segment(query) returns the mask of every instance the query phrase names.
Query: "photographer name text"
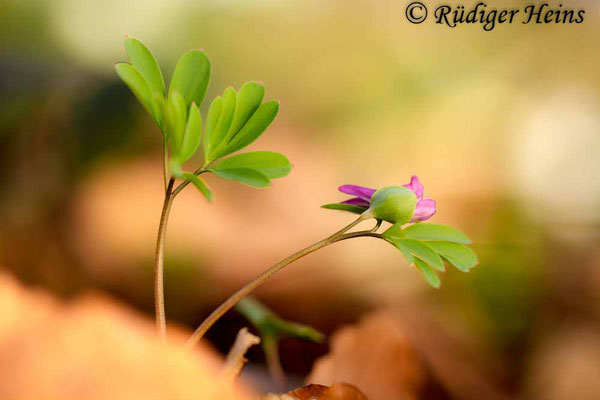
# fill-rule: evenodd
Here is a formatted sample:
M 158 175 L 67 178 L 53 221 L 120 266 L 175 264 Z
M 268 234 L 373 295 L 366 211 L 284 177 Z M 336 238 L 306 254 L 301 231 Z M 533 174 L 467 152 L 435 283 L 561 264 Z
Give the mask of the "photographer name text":
M 435 23 L 453 28 L 463 24 L 480 24 L 485 31 L 491 31 L 499 25 L 506 24 L 580 24 L 584 22 L 585 10 L 565 7 L 561 4 L 553 5 L 543 3 L 526 5 L 521 8 L 505 8 L 501 9 L 491 8 L 484 2 L 478 2 L 477 4 L 467 7 L 463 5 L 441 5 L 435 8 L 433 15 Z M 411 2 L 406 9 L 406 17 L 410 23 L 419 24 L 426 20 L 428 12 L 427 7 L 421 2 Z

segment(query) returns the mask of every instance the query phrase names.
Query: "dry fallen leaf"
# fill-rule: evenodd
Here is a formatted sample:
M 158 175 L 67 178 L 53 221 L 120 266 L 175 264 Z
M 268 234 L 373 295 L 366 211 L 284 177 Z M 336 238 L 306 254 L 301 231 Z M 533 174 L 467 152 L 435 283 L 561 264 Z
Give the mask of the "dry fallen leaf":
M 296 389 L 284 395 L 276 395 L 270 394 L 263 398 L 263 400 L 369 400 L 356 386 L 344 383 L 338 383 L 329 387 L 324 385 L 312 384 Z
M 423 367 L 397 319 L 387 312 L 378 312 L 368 316 L 355 325 L 343 328 L 334 334 L 331 340 L 331 352 L 316 362 L 306 382 L 328 385 L 338 382 L 347 382 L 357 386 L 372 400 L 409 399 L 415 399 L 422 385 L 425 373 Z
M 62 399 L 84 400 L 107 399 L 115 400 L 190 399 L 238 400 L 247 398 L 233 393 L 231 386 L 221 378 L 222 360 L 203 345 L 193 352 L 184 351 L 182 334 L 170 329 L 169 344 L 156 341 L 153 322 L 101 295 L 90 295 L 65 304 L 40 291 L 25 289 L 6 274 L 0 272 L 0 398 L 13 400 Z
M 328 387 L 323 385 L 313 384 L 308 385 L 290 392 L 288 394 L 292 399 L 303 400 L 368 400 L 366 396 L 356 387 L 352 385 L 343 383 L 339 383 Z

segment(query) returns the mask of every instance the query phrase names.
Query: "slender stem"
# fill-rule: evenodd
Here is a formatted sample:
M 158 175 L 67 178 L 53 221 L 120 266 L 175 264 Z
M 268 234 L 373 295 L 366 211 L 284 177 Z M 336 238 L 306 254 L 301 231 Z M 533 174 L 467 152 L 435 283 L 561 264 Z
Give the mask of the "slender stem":
M 174 179 L 170 178 L 167 184 L 166 190 L 159 226 L 157 237 L 157 243 L 155 257 L 155 314 L 157 334 L 161 339 L 166 340 L 166 321 L 164 295 L 164 258 L 166 239 L 166 234 L 169 215 L 172 203 L 174 197 L 172 191 L 174 183 Z
M 293 254 L 274 265 L 237 291 L 209 315 L 193 333 L 187 343 L 188 348 L 195 346 L 209 328 L 222 316 L 233 307 L 239 301 L 261 285 L 273 275 L 288 265 L 309 254 L 345 238 L 343 234 L 361 222 L 371 216 L 361 215 L 358 219 L 334 234 Z
M 361 237 L 372 237 L 376 238 L 383 239 L 383 235 L 373 232 L 369 230 L 370 231 L 363 231 L 348 233 L 340 236 L 336 241 L 337 242 L 349 239 Z
M 167 138 L 165 134 L 163 134 L 163 169 L 164 183 L 165 193 L 167 190 L 169 178 L 168 161 L 168 147 Z

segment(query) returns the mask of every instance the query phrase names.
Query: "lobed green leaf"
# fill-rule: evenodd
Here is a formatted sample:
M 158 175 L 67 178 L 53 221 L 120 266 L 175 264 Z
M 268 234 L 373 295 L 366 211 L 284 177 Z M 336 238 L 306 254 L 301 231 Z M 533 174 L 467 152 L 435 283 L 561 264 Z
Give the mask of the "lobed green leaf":
M 402 223 L 398 223 L 391 226 L 385 231 L 382 234 L 383 238 L 391 240 L 394 239 L 399 239 L 406 238 L 406 237 L 402 228 L 403 224 Z
M 165 135 L 166 137 L 166 128 L 165 124 L 166 124 L 164 115 L 165 111 L 166 101 L 164 95 L 159 94 L 155 93 L 153 97 L 156 108 L 160 117 L 160 121 L 156 121 L 164 136 Z
M 336 203 L 332 203 L 330 204 L 326 204 L 321 206 L 321 208 L 328 209 L 344 211 L 347 211 L 355 214 L 359 214 L 365 213 L 366 209 L 358 206 L 347 204 Z
M 414 263 L 416 267 L 420 272 L 423 276 L 428 284 L 436 289 L 440 287 L 441 283 L 440 279 L 435 272 L 430 268 L 428 264 L 421 260 L 416 258 Z
M 325 340 L 325 335 L 308 325 L 287 321 L 280 318 L 271 318 L 266 321 L 266 329 L 271 330 L 278 337 L 289 337 L 321 343 Z
M 279 317 L 264 305 L 250 297 L 245 297 L 236 304 L 236 309 L 246 317 L 257 329 L 263 335 L 272 336 L 277 339 L 285 337 L 291 337 L 313 341 L 319 343 L 323 342 L 325 336 L 310 326 L 284 320 Z
M 179 92 L 173 90 L 170 94 L 165 106 L 165 113 L 164 111 L 166 126 L 166 133 L 172 148 L 173 154 L 180 154 L 187 117 L 187 108 L 185 100 Z
M 414 264 L 415 260 L 409 247 L 405 246 L 401 241 L 401 240 L 394 238 L 386 238 L 386 240 L 392 244 L 399 250 L 400 250 L 403 255 L 408 263 L 410 264 Z
M 169 163 L 169 170 L 172 176 L 176 178 L 183 179 L 184 177 L 184 172 L 183 172 L 181 163 L 176 160 L 171 160 Z
M 213 196 L 212 192 L 208 187 L 197 175 L 190 173 L 185 172 L 184 174 L 183 172 L 183 178 L 192 182 L 192 183 L 207 199 L 207 200 L 211 201 L 213 200 Z
M 264 85 L 256 82 L 246 82 L 240 89 L 237 96 L 235 111 L 231 125 L 225 139 L 228 143 L 233 138 L 246 123 L 260 106 L 264 96 L 265 90 Z
M 476 255 L 473 250 L 462 244 L 446 242 L 428 242 L 427 244 L 446 260 L 460 270 L 466 272 L 478 264 L 478 260 Z
M 269 178 L 257 171 L 252 169 L 242 168 L 229 168 L 227 169 L 219 169 L 215 170 L 211 169 L 209 170 L 219 177 L 229 180 L 237 181 L 248 185 L 254 187 L 261 188 L 269 186 L 270 182 Z
M 210 60 L 204 52 L 200 50 L 190 50 L 183 55 L 177 62 L 169 88 L 169 98 L 174 91 L 179 92 L 184 97 L 186 104 L 186 108 L 193 102 L 201 106 L 210 80 L 211 70 Z
M 397 241 L 409 251 L 412 256 L 415 256 L 421 259 L 435 269 L 439 271 L 444 271 L 444 266 L 442 260 L 435 250 L 427 244 L 413 239 L 401 239 Z
M 401 230 L 406 237 L 419 240 L 434 241 L 444 241 L 463 244 L 470 244 L 471 242 L 469 238 L 461 231 L 452 227 L 446 225 L 427 223 L 415 223 Z
M 161 94 L 164 98 L 165 92 L 165 85 L 162 73 L 156 59 L 151 52 L 139 39 L 132 37 L 127 37 L 125 40 L 125 47 L 131 63 L 140 73 L 148 85 L 153 94 Z
M 159 126 L 162 126 L 162 118 L 161 111 L 156 103 L 150 87 L 139 71 L 131 65 L 126 63 L 117 63 L 115 67 L 117 74 L 130 89 L 142 105 L 154 119 Z
M 214 135 L 214 132 L 219 121 L 220 116 L 223 106 L 223 99 L 218 95 L 212 102 L 210 106 L 208 111 L 205 132 L 203 140 L 203 144 L 204 156 L 205 161 L 204 166 L 207 166 L 210 162 L 210 154 L 212 147 L 213 143 L 211 141 Z
M 200 143 L 202 130 L 201 114 L 194 101 L 190 106 L 188 113 L 187 121 L 180 150 L 176 157 L 182 163 L 186 161 L 194 155 Z
M 278 113 L 279 107 L 279 102 L 274 100 L 262 104 L 254 113 L 234 137 L 228 143 L 223 142 L 216 151 L 213 158 L 214 160 L 237 151 L 249 145 L 257 139 L 267 128 L 272 122 Z
M 270 179 L 279 178 L 283 177 L 289 174 L 291 170 L 291 165 L 288 159 L 283 155 L 275 152 L 265 151 L 258 151 L 239 154 L 226 159 L 213 166 L 212 170 L 233 169 L 251 169 L 259 172 Z
M 275 118 L 277 116 L 279 109 L 279 102 L 275 100 L 271 100 L 262 104 L 253 114 L 231 141 L 228 146 L 229 154 L 247 146 L 253 142 L 265 131 Z
M 222 106 L 219 115 L 218 121 L 215 126 L 210 132 L 210 136 L 208 136 L 209 143 L 209 147 L 207 163 L 209 163 L 221 157 L 223 155 L 218 155 L 218 151 L 225 146 L 224 140 L 231 125 L 235 111 L 237 94 L 232 87 L 228 87 L 223 93 L 222 102 Z

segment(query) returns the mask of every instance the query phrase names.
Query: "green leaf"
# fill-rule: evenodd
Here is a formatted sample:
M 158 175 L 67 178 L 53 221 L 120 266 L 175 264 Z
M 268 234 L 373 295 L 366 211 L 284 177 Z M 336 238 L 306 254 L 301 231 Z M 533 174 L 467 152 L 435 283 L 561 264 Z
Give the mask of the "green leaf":
M 211 70 L 210 62 L 206 54 L 200 50 L 190 50 L 180 58 L 175 68 L 169 89 L 169 98 L 172 92 L 177 91 L 183 96 L 186 102 L 186 108 L 193 102 L 201 106 L 210 80 Z
M 183 177 L 187 180 L 191 181 L 194 186 L 210 201 L 214 200 L 213 199 L 213 195 L 211 191 L 207 186 L 199 177 L 194 174 L 185 172 L 184 174 L 183 172 Z
M 162 117 L 157 105 L 154 100 L 151 89 L 139 71 L 131 65 L 126 63 L 117 63 L 115 66 L 116 72 L 123 81 L 130 89 L 143 106 L 160 126 Z
M 272 179 L 276 178 L 280 178 L 288 175 L 291 170 L 291 165 L 288 159 L 283 155 L 275 152 L 265 151 L 252 152 L 239 154 L 226 159 L 218 163 L 212 168 L 213 170 L 232 169 L 251 169 L 259 172 L 268 178 Z
M 265 91 L 264 85 L 256 82 L 246 82 L 240 89 L 238 93 L 234 116 L 228 132 L 225 139 L 229 142 L 238 132 L 250 118 L 259 107 L 261 104 Z
M 218 155 L 217 153 L 219 149 L 223 148 L 224 144 L 223 142 L 231 124 L 234 115 L 236 104 L 236 99 L 237 95 L 235 91 L 232 87 L 228 87 L 223 94 L 222 100 L 223 104 L 220 112 L 218 121 L 214 129 L 212 129 L 208 138 L 209 142 L 209 152 L 208 161 L 209 163 L 226 154 Z
M 176 160 L 171 160 L 169 163 L 169 170 L 172 176 L 176 178 L 183 179 L 184 177 L 184 172 L 183 172 L 181 163 Z
M 239 150 L 249 145 L 253 142 L 263 133 L 276 117 L 279 109 L 279 102 L 274 100 L 262 104 L 254 113 L 250 118 L 233 138 L 230 142 L 225 144 L 219 148 L 214 157 L 216 159 Z
M 278 349 L 278 342 L 281 338 L 288 337 L 292 337 L 321 343 L 326 339 L 324 335 L 313 328 L 307 325 L 286 321 L 279 317 L 264 305 L 249 297 L 245 297 L 236 304 L 236 310 L 249 320 L 249 321 L 256 329 L 261 337 L 262 346 L 264 351 L 269 369 L 275 380 L 280 379 L 280 373 L 276 372 L 281 370 Z
M 257 171 L 252 169 L 242 168 L 232 168 L 228 169 L 223 169 L 215 170 L 211 169 L 210 171 L 216 175 L 222 178 L 229 180 L 237 181 L 248 185 L 254 187 L 261 188 L 269 186 L 270 182 L 269 178 Z
M 344 211 L 347 211 L 355 214 L 359 214 L 365 213 L 366 209 L 358 206 L 347 204 L 336 203 L 332 203 L 330 204 L 326 204 L 321 206 L 321 208 L 328 209 Z
M 446 260 L 462 271 L 466 272 L 478 264 L 478 260 L 476 254 L 468 247 L 462 244 L 446 242 L 428 242 L 428 245 Z
M 415 256 L 421 259 L 435 269 L 439 271 L 444 271 L 444 266 L 442 260 L 435 250 L 427 244 L 413 239 L 401 239 L 397 241 L 403 246 L 409 249 L 411 255 Z
M 187 108 L 184 97 L 177 91 L 170 92 L 170 94 L 165 106 L 166 133 L 172 148 L 173 154 L 180 154 L 187 117 Z
M 155 58 L 151 52 L 139 39 L 132 37 L 125 38 L 125 47 L 132 65 L 139 71 L 153 93 L 158 93 L 164 97 L 165 93 L 165 85 L 161 70 Z
M 398 223 L 391 226 L 385 231 L 383 232 L 382 237 L 386 239 L 401 239 L 406 237 L 402 228 L 403 224 L 402 223 Z
M 385 239 L 392 244 L 399 250 L 400 250 L 403 255 L 408 263 L 410 264 L 414 264 L 415 260 L 409 247 L 405 246 L 401 241 L 401 240 L 391 237 Z
M 201 123 L 201 115 L 197 105 L 193 102 L 190 106 L 188 114 L 188 118 L 183 138 L 180 152 L 177 158 L 180 162 L 184 162 L 194 155 L 200 143 L 202 130 Z
M 415 223 L 405 228 L 403 232 L 406 237 L 419 240 L 434 241 L 444 241 L 456 243 L 467 244 L 471 243 L 470 239 L 462 232 L 449 226 L 439 224 L 423 223 Z
M 415 261 L 415 265 L 421 273 L 429 285 L 437 289 L 442 285 L 440 279 L 434 271 L 424 262 L 416 257 Z
M 205 161 L 204 166 L 207 166 L 210 162 L 210 153 L 212 144 L 211 139 L 214 135 L 214 130 L 216 129 L 223 106 L 223 101 L 221 97 L 217 96 L 212 102 L 210 106 L 208 111 L 205 132 L 203 140 L 203 144 L 204 156 Z
M 274 318 L 266 321 L 266 325 L 272 329 L 277 337 L 291 337 L 311 341 L 318 343 L 322 343 L 325 339 L 325 335 L 308 325 L 287 321 L 280 318 Z
M 165 134 L 166 136 L 166 130 L 164 117 L 166 102 L 164 95 L 159 94 L 155 93 L 153 97 L 155 104 L 157 110 L 160 117 L 160 121 L 156 121 L 164 136 Z
M 284 320 L 276 315 L 276 314 L 264 305 L 251 297 L 245 297 L 236 304 L 235 308 L 251 322 L 261 335 L 271 336 L 277 339 L 285 337 L 292 337 L 322 343 L 325 337 L 322 333 L 307 325 L 297 323 Z

